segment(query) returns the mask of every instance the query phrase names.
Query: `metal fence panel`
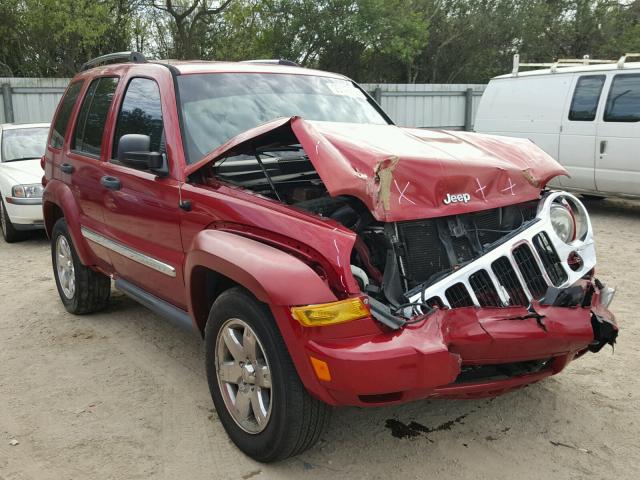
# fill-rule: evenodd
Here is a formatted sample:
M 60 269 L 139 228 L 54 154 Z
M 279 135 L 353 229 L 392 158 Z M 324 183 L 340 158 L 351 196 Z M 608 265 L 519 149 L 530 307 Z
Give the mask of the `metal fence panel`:
M 13 119 L 7 107 L 7 94 L 2 96 L 0 112 L 0 122 L 26 123 L 45 122 L 50 122 L 60 99 L 70 79 L 56 78 L 0 78 L 0 86 L 5 86 L 4 90 L 10 90 L 10 101 Z
M 376 94 L 383 108 L 396 123 L 401 126 L 432 128 L 471 129 L 477 108 L 485 85 L 469 84 L 362 84 L 363 89 Z M 0 84 L 3 88 L 4 95 L 0 95 L 0 123 L 11 121 L 15 123 L 30 122 L 50 122 L 55 109 L 70 79 L 46 78 L 0 78 Z
M 486 86 L 477 84 L 361 84 L 363 88 L 379 99 L 382 107 L 398 125 L 403 126 L 425 128 L 438 128 L 471 129 L 480 98 Z M 468 113 L 466 107 L 469 102 L 471 107 Z M 470 101 L 466 98 L 470 94 Z

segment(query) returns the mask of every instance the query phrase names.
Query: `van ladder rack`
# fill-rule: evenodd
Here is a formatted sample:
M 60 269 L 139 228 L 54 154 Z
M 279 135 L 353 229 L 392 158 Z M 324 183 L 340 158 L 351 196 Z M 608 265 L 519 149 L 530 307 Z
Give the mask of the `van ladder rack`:
M 123 63 L 127 62 L 134 63 L 147 63 L 145 56 L 141 53 L 133 51 L 128 52 L 120 52 L 108 54 L 98 57 L 88 61 L 81 66 L 81 72 L 97 66 L 112 63 Z
M 617 68 L 620 69 L 624 69 L 625 63 L 628 57 L 629 58 L 640 58 L 640 53 L 626 53 L 625 55 L 621 56 L 619 60 L 617 62 Z
M 617 63 L 619 68 L 623 68 L 620 64 L 624 65 L 624 58 L 632 56 L 636 56 L 640 57 L 640 54 L 627 54 L 618 60 L 612 60 L 590 59 L 588 55 L 586 55 L 581 59 L 559 59 L 555 62 L 549 63 L 520 63 L 519 58 L 519 54 L 514 54 L 513 59 L 513 64 L 512 75 L 517 77 L 520 67 L 549 67 L 551 73 L 556 73 L 559 67 L 568 67 L 584 65 L 599 64 L 612 64 Z

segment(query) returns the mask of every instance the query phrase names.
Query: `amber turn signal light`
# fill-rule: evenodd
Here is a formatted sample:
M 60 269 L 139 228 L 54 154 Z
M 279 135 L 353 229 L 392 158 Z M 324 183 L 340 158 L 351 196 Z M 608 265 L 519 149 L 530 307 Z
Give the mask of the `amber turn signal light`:
M 310 355 L 310 360 L 315 373 L 318 379 L 322 381 L 327 381 L 327 382 L 331 381 L 331 375 L 328 364 L 326 362 L 316 358 Z
M 370 316 L 370 311 L 363 298 L 358 297 L 329 303 L 303 306 L 291 308 L 291 312 L 294 318 L 299 321 L 302 325 L 308 327 L 333 325 L 363 318 Z

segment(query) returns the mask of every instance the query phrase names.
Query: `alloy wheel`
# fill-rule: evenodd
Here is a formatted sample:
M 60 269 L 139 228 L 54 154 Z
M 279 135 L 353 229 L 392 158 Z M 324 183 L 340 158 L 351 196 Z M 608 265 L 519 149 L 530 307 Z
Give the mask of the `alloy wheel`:
M 271 414 L 273 400 L 272 395 L 270 366 L 263 347 L 259 339 L 252 328 L 245 321 L 235 318 L 226 321 L 218 332 L 216 343 L 215 365 L 219 387 L 226 407 L 236 424 L 246 432 L 252 434 L 258 434 L 266 428 Z
M 62 235 L 57 237 L 56 244 L 56 270 L 60 286 L 66 298 L 70 300 L 74 297 L 75 291 L 75 270 L 70 245 L 66 238 Z

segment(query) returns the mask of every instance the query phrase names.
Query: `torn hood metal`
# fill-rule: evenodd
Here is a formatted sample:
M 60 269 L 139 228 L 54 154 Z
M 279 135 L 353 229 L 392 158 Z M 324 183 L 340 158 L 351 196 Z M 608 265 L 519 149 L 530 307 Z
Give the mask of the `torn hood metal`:
M 253 152 L 254 148 L 281 142 L 300 143 L 332 196 L 349 195 L 360 199 L 379 221 L 401 221 L 458 214 L 505 206 L 539 198 L 541 189 L 555 176 L 567 174 L 566 170 L 551 157 L 529 140 L 456 131 L 443 131 L 403 128 L 392 125 L 377 125 L 308 121 L 298 117 L 276 119 L 240 134 L 186 169 L 187 176 L 224 156 Z

